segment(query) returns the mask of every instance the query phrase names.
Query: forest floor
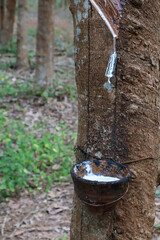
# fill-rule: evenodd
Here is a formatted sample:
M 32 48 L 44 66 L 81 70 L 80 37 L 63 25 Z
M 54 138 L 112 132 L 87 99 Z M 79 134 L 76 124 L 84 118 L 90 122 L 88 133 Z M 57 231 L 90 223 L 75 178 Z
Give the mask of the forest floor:
M 1 227 L 0 232 L 1 240 L 65 240 L 69 240 L 69 234 L 71 213 L 72 205 L 73 185 L 69 182 L 68 183 L 58 184 L 54 184 L 53 188 L 46 194 L 42 192 L 34 196 L 30 195 L 26 192 L 22 193 L 19 198 L 13 198 L 7 203 L 1 204 L 0 215 L 0 225 Z M 155 225 L 160 222 L 160 199 L 156 198 L 156 216 Z M 160 231 L 155 229 L 153 240 L 160 240 Z
M 55 182 L 48 192 L 40 191 L 34 194 L 27 191 L 28 190 L 21 192 L 18 196 L 14 196 L 1 203 L 0 204 L 0 240 L 68 240 L 69 236 L 70 222 L 72 205 L 73 189 L 73 185 L 70 178 L 64 178 L 63 181 Z M 37 97 L 23 98 L 23 96 L 19 98 L 11 94 L 11 96 L 4 97 L 0 100 L 1 108 L 6 111 L 6 115 L 18 120 L 23 120 L 23 122 L 32 128 L 33 124 L 39 122 L 41 118 L 45 121 L 50 132 L 54 132 L 60 121 L 67 124 L 71 133 L 76 132 L 77 126 L 77 106 L 74 85 L 75 87 L 74 76 L 74 69 L 73 46 L 70 42 L 73 41 L 73 33 L 71 16 L 65 15 L 63 11 L 56 13 L 56 19 L 55 30 L 57 35 L 56 44 L 57 48 L 55 51 L 55 71 L 57 75 L 60 74 L 61 80 L 61 84 L 57 84 L 55 97 Z M 34 75 L 34 70 L 27 72 L 20 72 L 10 68 L 15 62 L 15 58 L 6 53 L 5 55 L 1 57 L 0 71 L 2 71 L 3 75 L 9 74 L 12 81 L 14 84 L 19 79 L 23 84 L 23 80 L 29 77 L 33 79 Z M 35 16 L 31 16 L 29 22 L 30 36 L 29 43 L 31 51 L 30 52 L 30 61 L 33 68 L 35 55 L 34 56 L 35 40 L 31 37 L 35 35 L 35 31 L 37 23 Z M 155 200 L 156 208 L 156 214 L 155 227 L 160 223 L 160 199 L 157 195 Z M 154 240 L 160 239 L 160 228 L 155 228 Z M 53 167 L 54 172 L 58 167 L 56 163 Z M 66 86 L 71 86 L 70 88 L 66 90 Z M 64 45 L 66 40 L 69 45 Z M 8 61 L 10 64 L 8 67 Z

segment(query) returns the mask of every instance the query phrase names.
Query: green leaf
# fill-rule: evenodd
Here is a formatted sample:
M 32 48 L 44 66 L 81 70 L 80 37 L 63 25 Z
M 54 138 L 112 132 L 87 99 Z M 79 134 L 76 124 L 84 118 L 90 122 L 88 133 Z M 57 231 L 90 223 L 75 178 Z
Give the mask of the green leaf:
M 59 151 L 55 148 L 53 148 L 53 152 L 57 153 Z
M 39 150 L 39 145 L 37 144 L 33 144 L 33 147 L 35 150 Z
M 44 91 L 42 94 L 42 97 L 46 98 L 47 100 L 48 96 L 48 92 Z
M 5 183 L 4 183 L 0 185 L 0 190 L 3 190 L 7 188 L 5 187 L 7 187 Z
M 154 226 L 156 229 L 160 229 L 160 223 L 159 223 Z

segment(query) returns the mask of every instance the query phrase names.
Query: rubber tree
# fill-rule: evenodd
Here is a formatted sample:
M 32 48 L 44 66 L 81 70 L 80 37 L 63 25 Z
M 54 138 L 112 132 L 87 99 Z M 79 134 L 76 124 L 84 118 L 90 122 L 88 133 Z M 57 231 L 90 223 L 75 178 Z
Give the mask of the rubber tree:
M 17 32 L 17 62 L 16 64 L 18 69 L 25 70 L 29 68 L 28 52 L 27 41 L 27 34 L 28 26 L 27 22 L 28 18 L 28 0 L 22 0 L 24 1 L 18 0 L 18 15 Z
M 55 1 L 53 0 L 39 0 L 38 13 L 38 26 L 37 39 L 36 60 L 36 69 L 35 84 L 40 87 L 45 88 L 52 87 L 53 85 L 53 73 L 54 65 L 53 67 L 54 59 L 54 5 Z
M 15 14 L 16 4 L 16 0 L 0 0 L 0 9 L 1 7 L 0 14 L 1 25 L 0 28 L 0 43 L 1 45 L 5 45 L 10 41 L 12 40 L 14 24 L 15 20 Z
M 92 215 L 75 195 L 74 199 L 71 226 L 71 240 L 143 240 L 150 240 L 152 239 L 155 210 L 154 204 L 158 164 L 158 130 L 159 122 L 158 118 L 159 100 L 159 54 L 158 27 L 160 20 L 159 11 L 160 4 L 158 0 L 150 1 L 137 0 L 121 1 L 123 5 L 123 16 L 121 21 L 117 43 L 118 60 L 116 74 L 112 81 L 114 88 L 110 91 L 104 86 L 107 81 L 105 77 L 105 72 L 109 56 L 113 51 L 113 41 L 110 33 L 102 19 L 87 0 L 71 0 L 71 4 L 70 8 L 73 15 L 74 27 L 75 59 L 76 80 L 78 92 L 78 135 L 76 151 L 76 161 L 79 162 L 90 159 L 87 153 L 103 158 L 111 158 L 115 161 L 123 163 L 128 165 L 132 173 L 129 191 L 122 201 L 121 200 L 114 211 L 103 215 Z

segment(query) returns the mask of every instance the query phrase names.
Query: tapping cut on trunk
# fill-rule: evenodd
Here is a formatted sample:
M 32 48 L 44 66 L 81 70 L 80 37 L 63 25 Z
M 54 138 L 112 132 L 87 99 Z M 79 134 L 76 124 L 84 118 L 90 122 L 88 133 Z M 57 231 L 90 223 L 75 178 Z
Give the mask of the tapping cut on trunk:
M 90 1 L 95 8 L 98 12 L 106 24 L 114 38 L 118 38 L 119 28 L 120 21 L 122 16 L 122 7 L 120 1 L 121 0 L 90 0 Z

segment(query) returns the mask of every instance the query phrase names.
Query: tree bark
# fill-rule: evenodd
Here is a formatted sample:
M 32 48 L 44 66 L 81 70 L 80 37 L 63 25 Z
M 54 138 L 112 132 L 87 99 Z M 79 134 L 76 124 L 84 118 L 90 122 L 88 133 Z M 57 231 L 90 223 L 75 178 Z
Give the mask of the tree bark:
M 38 15 L 38 25 L 37 40 L 36 61 L 36 69 L 35 84 L 43 88 L 52 87 L 53 85 L 53 70 L 54 50 L 54 0 L 39 0 Z
M 27 22 L 28 18 L 28 0 L 22 0 L 24 1 L 18 0 L 18 16 L 17 33 L 17 68 L 20 69 L 25 70 L 29 68 L 28 52 L 27 43 L 27 34 L 28 26 Z
M 1 0 L 1 36 L 0 40 L 2 45 L 6 45 L 8 42 L 12 40 L 14 24 L 15 20 L 15 14 L 16 4 L 16 0 Z
M 158 26 L 160 17 L 157 10 L 159 4 L 158 0 L 150 1 L 132 0 L 125 2 L 119 33 L 119 38 L 117 42 L 118 59 L 116 76 L 112 81 L 114 88 L 110 91 L 104 86 L 108 79 L 105 79 L 105 72 L 109 56 L 113 51 L 113 42 L 112 37 L 101 18 L 88 2 L 87 0 L 77 1 L 71 0 L 71 11 L 73 15 L 74 29 L 76 81 L 78 92 L 78 133 L 76 157 L 77 162 L 89 159 L 89 156 L 79 149 L 83 148 L 87 152 L 100 158 L 102 157 L 111 158 L 115 161 L 123 163 L 131 161 L 129 165 L 132 173 L 129 191 L 113 212 L 102 215 L 92 215 L 82 203 L 75 197 L 71 225 L 71 240 L 150 240 L 152 239 L 155 210 L 154 204 L 158 164 L 158 127 L 159 123 L 158 118 L 159 100 L 158 96 L 159 82 L 159 59 Z

